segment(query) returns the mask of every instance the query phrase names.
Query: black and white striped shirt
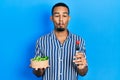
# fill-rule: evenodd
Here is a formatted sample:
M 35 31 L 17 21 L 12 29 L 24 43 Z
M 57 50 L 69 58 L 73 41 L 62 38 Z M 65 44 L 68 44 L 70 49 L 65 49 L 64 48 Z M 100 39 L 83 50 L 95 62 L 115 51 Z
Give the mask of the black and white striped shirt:
M 83 52 L 85 55 L 85 43 L 83 39 L 79 36 L 76 35 L 69 32 L 69 34 L 63 44 L 62 45 L 56 37 L 54 31 L 46 35 L 41 37 L 37 40 L 36 49 L 36 54 L 35 56 L 39 55 L 44 54 L 44 56 L 48 56 L 49 58 L 49 63 L 50 67 L 45 70 L 45 73 L 43 77 L 43 80 L 77 80 L 77 74 L 78 76 L 77 69 L 77 68 L 73 62 L 73 56 L 75 56 L 76 52 L 75 48 L 76 42 L 76 41 L 80 41 L 79 50 Z

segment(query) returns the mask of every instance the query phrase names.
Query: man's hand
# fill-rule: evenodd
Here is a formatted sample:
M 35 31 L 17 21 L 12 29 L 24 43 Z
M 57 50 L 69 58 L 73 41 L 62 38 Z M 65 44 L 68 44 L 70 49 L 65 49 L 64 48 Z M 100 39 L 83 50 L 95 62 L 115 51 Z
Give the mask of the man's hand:
M 34 69 L 33 68 L 33 73 L 38 77 L 43 76 L 45 73 L 45 69 L 43 68 L 40 69 L 40 68 L 36 70 Z
M 84 54 L 79 52 L 75 54 L 77 55 L 75 56 L 74 57 L 75 60 L 72 61 L 77 65 L 78 71 L 79 74 L 83 76 L 87 73 L 88 69 L 87 62 Z
M 75 60 L 72 61 L 77 65 L 77 68 L 82 69 L 86 66 L 87 66 L 87 62 L 85 57 L 83 53 L 78 52 L 78 54 L 77 52 L 75 57 L 74 55 Z

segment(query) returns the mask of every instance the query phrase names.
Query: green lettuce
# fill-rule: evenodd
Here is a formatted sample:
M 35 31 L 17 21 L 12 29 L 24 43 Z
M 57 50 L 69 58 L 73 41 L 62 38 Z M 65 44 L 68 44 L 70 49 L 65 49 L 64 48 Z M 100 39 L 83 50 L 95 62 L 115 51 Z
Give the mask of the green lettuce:
M 38 56 L 34 58 L 32 58 L 32 61 L 43 61 L 48 60 L 48 57 L 47 56 L 43 57 Z

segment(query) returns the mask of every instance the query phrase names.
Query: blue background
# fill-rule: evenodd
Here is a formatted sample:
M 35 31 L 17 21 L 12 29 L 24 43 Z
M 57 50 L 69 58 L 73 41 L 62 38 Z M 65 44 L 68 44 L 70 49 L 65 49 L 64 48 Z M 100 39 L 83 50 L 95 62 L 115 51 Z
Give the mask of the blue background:
M 74 33 L 80 35 L 85 39 L 86 43 L 87 54 L 87 58 L 89 66 L 89 70 L 86 76 L 82 77 L 78 76 L 79 80 L 120 80 L 119 74 L 120 68 L 120 38 L 119 40 L 120 34 L 120 0 L 67 0 L 16 0 L 0 0 L 0 80 L 39 80 L 42 78 L 37 78 L 36 76 L 32 74 L 32 70 L 29 66 L 30 62 L 30 58 L 34 57 L 35 53 L 35 45 L 36 41 L 40 36 L 45 34 L 49 32 L 53 29 L 53 25 L 49 18 L 51 14 L 51 9 L 54 4 L 58 2 L 64 2 L 69 5 L 71 13 L 70 12 L 71 20 L 68 26 L 69 30 Z

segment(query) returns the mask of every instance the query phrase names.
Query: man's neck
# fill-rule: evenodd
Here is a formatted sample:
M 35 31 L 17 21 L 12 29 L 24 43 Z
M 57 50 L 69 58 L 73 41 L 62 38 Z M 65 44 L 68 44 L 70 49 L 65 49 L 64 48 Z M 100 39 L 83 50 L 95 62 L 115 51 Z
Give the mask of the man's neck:
M 60 43 L 64 43 L 64 42 L 66 39 L 68 35 L 68 31 L 66 30 L 61 32 L 55 31 L 54 31 L 57 38 L 60 42 Z
M 55 32 L 56 37 L 61 37 L 66 36 L 67 38 L 68 32 L 69 31 L 65 30 L 60 32 L 61 31 L 56 31 L 55 29 L 54 33 Z

